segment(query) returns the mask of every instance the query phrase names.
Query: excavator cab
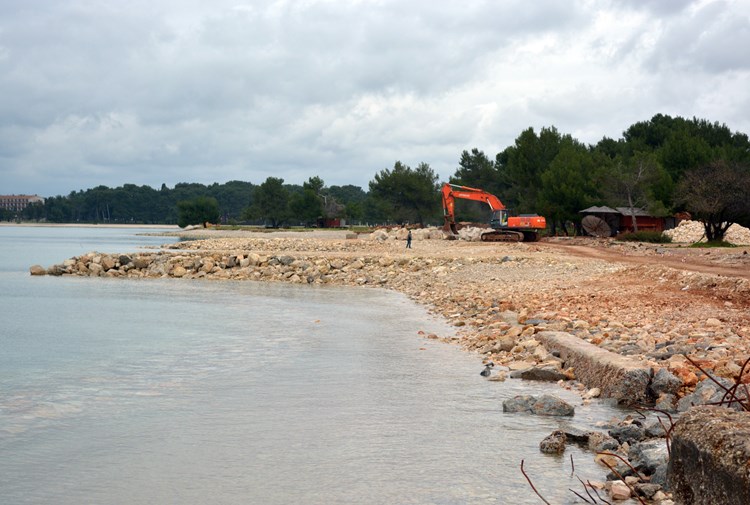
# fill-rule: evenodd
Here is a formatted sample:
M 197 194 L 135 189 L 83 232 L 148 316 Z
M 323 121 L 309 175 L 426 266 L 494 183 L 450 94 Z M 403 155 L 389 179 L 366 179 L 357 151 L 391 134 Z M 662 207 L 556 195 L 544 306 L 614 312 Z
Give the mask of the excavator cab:
M 506 228 L 508 225 L 508 213 L 507 209 L 501 209 L 492 211 L 492 216 L 490 220 L 490 224 L 491 228 L 495 229 Z

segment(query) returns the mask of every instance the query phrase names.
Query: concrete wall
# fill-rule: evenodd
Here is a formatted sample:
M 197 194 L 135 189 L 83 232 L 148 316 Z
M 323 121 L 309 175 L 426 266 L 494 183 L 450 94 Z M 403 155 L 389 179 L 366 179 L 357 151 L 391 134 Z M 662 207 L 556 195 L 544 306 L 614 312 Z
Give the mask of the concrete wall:
M 685 413 L 676 423 L 672 436 L 671 455 L 668 470 L 668 478 L 676 504 L 695 505 L 705 504 L 716 505 L 750 505 L 750 413 L 736 411 L 721 407 L 713 407 L 703 406 L 694 408 Z

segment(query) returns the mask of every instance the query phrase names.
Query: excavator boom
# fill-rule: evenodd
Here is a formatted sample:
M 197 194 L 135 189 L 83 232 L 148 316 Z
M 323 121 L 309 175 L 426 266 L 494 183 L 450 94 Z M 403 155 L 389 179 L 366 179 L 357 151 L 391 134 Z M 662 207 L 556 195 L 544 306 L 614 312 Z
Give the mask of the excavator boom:
M 457 232 L 455 220 L 455 199 L 463 199 L 483 202 L 488 204 L 493 213 L 490 225 L 494 231 L 482 233 L 482 241 L 539 241 L 539 231 L 546 228 L 546 218 L 537 215 L 529 216 L 509 217 L 506 207 L 496 196 L 477 188 L 445 183 L 441 189 L 445 223 L 444 229 L 456 236 Z

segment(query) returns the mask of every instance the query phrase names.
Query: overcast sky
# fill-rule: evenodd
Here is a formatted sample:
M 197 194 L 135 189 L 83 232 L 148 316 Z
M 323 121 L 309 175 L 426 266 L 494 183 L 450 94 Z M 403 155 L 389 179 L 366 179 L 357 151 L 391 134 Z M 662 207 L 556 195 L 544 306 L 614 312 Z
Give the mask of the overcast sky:
M 138 1 L 54 0 L 0 0 L 0 194 L 58 195 L 102 185 L 114 187 L 127 183 L 156 187 L 184 182 L 223 183 L 234 179 L 259 183 L 273 175 L 298 184 L 317 174 L 329 185 L 355 184 L 365 188 L 376 173 L 398 160 L 413 167 L 425 161 L 445 180 L 454 173 L 462 150 L 477 147 L 493 158 L 529 127 L 553 126 L 588 144 L 607 136 L 619 139 L 626 127 L 659 113 L 719 121 L 735 131 L 750 132 L 750 1 L 626 0 L 498 0 L 494 1 L 318 0 L 156 0 Z

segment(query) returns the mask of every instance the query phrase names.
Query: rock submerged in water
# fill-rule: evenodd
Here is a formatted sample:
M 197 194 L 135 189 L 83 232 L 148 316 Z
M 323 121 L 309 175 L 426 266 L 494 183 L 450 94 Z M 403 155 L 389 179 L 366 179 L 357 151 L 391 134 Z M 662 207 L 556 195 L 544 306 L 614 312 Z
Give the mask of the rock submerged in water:
M 503 412 L 513 413 L 514 412 L 527 412 L 535 415 L 550 416 L 573 416 L 575 408 L 561 399 L 551 395 L 543 395 L 537 398 L 531 395 L 518 395 L 511 399 L 503 401 Z
M 560 430 L 556 430 L 546 437 L 540 442 L 540 452 L 547 454 L 562 454 L 565 450 L 565 446 L 567 438 L 565 433 Z

